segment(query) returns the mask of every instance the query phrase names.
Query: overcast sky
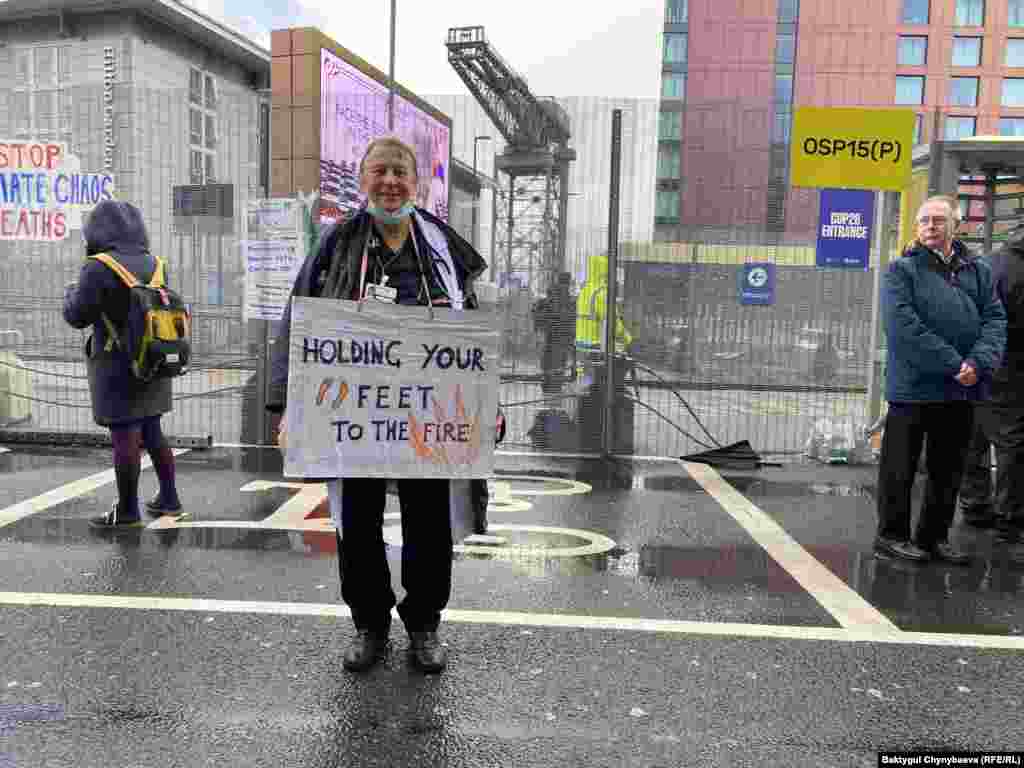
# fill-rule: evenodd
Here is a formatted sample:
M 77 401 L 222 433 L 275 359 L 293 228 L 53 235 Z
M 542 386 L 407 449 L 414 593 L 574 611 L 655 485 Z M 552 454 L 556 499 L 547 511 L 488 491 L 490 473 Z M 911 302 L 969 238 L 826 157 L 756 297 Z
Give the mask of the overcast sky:
M 534 93 L 540 96 L 603 96 L 653 98 L 659 93 L 661 52 L 660 43 L 665 0 L 594 0 L 585 3 L 574 0 L 512 0 L 500 3 L 477 0 L 397 0 L 397 36 L 396 79 L 414 92 L 432 95 L 466 93 L 467 89 L 448 64 L 444 44 L 448 27 L 484 25 L 490 42 L 513 68 L 526 77 Z M 383 71 L 388 72 L 390 0 L 243 0 L 184 0 L 196 8 L 231 25 L 269 47 L 269 29 L 314 25 Z

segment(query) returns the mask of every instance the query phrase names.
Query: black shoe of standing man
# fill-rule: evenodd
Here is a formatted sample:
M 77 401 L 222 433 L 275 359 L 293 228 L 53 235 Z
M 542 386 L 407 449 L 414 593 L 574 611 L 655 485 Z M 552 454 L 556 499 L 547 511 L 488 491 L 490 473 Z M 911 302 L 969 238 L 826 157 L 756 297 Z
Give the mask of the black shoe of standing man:
M 438 673 L 445 669 L 447 662 L 447 652 L 440 641 L 436 631 L 415 631 L 409 633 L 410 641 L 409 651 L 412 663 L 420 670 L 425 673 Z
M 911 542 L 878 536 L 874 543 L 874 551 L 878 554 L 895 558 L 918 562 L 923 562 L 930 559 L 929 553 Z
M 968 565 L 971 561 L 971 557 L 966 553 L 953 547 L 948 541 L 938 541 L 930 545 L 921 545 L 921 548 L 928 553 L 933 560 L 944 562 L 955 565 Z
M 386 657 L 390 644 L 387 630 L 373 630 L 364 628 L 358 629 L 355 636 L 351 639 L 343 657 L 343 665 L 346 670 L 354 672 L 364 672 Z

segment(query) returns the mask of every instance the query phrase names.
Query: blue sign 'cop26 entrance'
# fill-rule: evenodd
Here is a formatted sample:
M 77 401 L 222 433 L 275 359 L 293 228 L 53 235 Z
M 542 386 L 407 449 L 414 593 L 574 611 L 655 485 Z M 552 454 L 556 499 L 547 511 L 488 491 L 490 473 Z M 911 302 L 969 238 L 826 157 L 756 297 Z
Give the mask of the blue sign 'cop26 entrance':
M 818 267 L 862 269 L 867 270 L 869 265 L 875 198 L 874 192 L 861 190 L 823 189 L 820 196 L 820 212 L 817 238 L 816 263 Z

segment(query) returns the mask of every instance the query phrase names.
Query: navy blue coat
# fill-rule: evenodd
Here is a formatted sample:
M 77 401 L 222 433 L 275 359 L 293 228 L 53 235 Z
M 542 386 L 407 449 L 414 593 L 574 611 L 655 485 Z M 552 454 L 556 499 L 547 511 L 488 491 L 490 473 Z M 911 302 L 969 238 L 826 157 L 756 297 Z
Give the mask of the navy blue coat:
M 946 265 L 937 254 L 920 244 L 915 244 L 890 265 L 884 279 L 882 298 L 887 341 L 886 397 L 889 402 L 937 402 L 982 400 L 987 396 L 993 372 L 1001 362 L 1006 338 L 1006 313 L 994 292 L 991 268 L 983 261 L 972 257 L 962 243 L 954 241 L 952 265 Z M 954 379 L 964 361 L 972 361 L 979 375 L 979 383 L 965 388 Z
M 1024 237 L 1018 236 L 992 256 L 991 260 L 996 292 L 1003 304 L 1007 315 L 1007 343 L 1003 358 L 994 375 L 992 390 L 992 400 L 1000 403 L 1016 405 L 1024 404 Z
M 129 357 L 117 347 L 107 351 L 108 332 L 101 315 L 105 313 L 116 327 L 122 326 L 128 313 L 129 290 L 112 270 L 96 260 L 88 259 L 81 270 L 79 282 L 65 289 L 63 316 L 72 327 L 80 329 L 92 326 L 92 333 L 85 346 L 89 384 L 94 420 L 101 426 L 116 426 L 169 412 L 172 408 L 171 380 L 162 378 L 143 383 L 132 374 Z M 108 252 L 143 283 L 152 279 L 157 260 L 149 253 L 149 240 L 140 212 L 127 202 L 103 201 L 94 208 L 83 228 L 87 255 Z

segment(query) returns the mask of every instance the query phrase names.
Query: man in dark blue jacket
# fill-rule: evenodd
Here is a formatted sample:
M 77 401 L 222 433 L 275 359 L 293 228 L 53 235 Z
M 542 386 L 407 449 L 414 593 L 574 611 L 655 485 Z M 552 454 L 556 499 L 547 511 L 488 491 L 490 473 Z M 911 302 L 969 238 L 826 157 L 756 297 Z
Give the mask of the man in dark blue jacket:
M 972 402 L 985 398 L 993 371 L 1002 358 L 1006 335 L 1006 314 L 994 292 L 990 267 L 972 257 L 962 243 L 954 238 L 956 219 L 954 204 L 947 197 L 932 197 L 924 202 L 917 214 L 917 238 L 889 268 L 885 276 L 882 299 L 888 346 L 886 394 L 889 406 L 880 459 L 878 498 L 879 525 L 874 547 L 877 554 L 917 561 L 932 559 L 966 565 L 970 557 L 952 546 L 948 539 L 972 428 Z M 928 441 L 926 489 L 913 543 L 910 536 L 912 486 L 925 437 Z
M 1024 228 L 1019 228 L 1007 245 L 992 256 L 991 261 L 996 292 L 1007 313 L 1007 338 L 1004 356 L 993 377 L 990 399 L 980 406 L 978 413 L 983 429 L 996 448 L 997 462 L 995 523 L 997 527 L 997 538 L 1012 544 L 1024 543 Z

